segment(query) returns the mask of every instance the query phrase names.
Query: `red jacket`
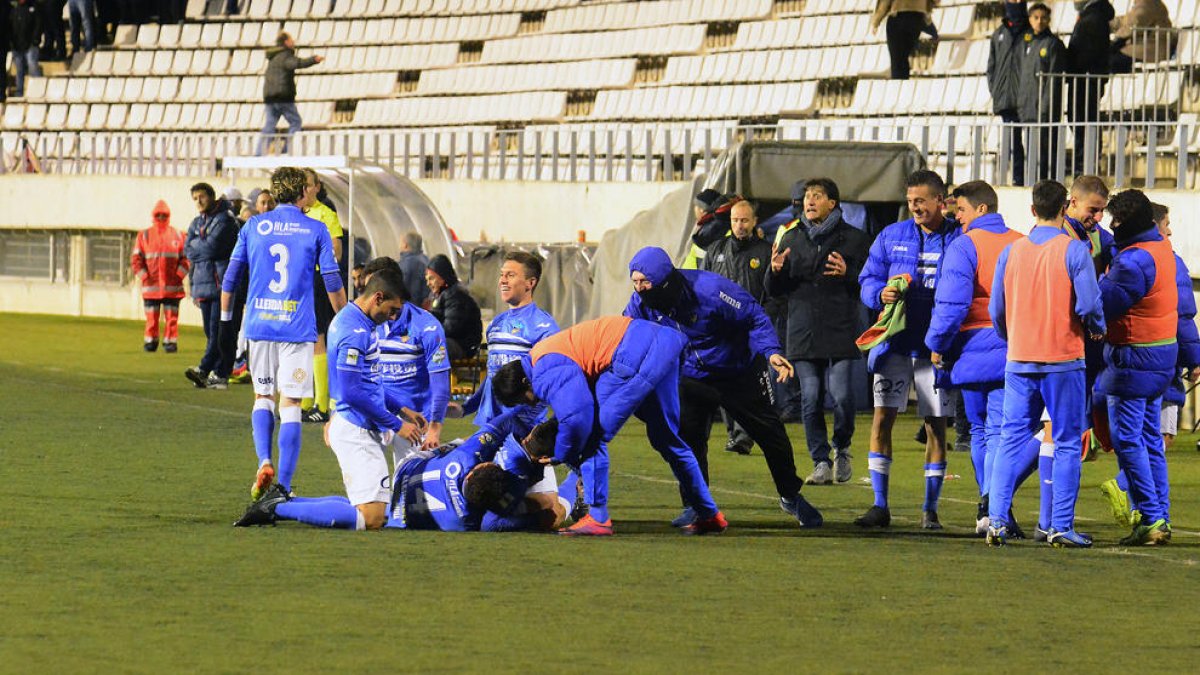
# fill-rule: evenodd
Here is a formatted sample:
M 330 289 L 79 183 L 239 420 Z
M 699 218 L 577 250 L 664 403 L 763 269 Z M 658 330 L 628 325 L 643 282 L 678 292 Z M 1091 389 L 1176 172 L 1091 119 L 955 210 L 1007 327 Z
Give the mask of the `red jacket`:
M 183 279 L 189 268 L 189 263 L 184 253 L 185 236 L 170 226 L 170 210 L 164 201 L 159 200 L 152 213 L 155 217 L 154 225 L 138 233 L 130 261 L 132 270 L 141 281 L 143 298 L 149 300 L 184 298 Z M 166 216 L 160 220 L 159 215 Z

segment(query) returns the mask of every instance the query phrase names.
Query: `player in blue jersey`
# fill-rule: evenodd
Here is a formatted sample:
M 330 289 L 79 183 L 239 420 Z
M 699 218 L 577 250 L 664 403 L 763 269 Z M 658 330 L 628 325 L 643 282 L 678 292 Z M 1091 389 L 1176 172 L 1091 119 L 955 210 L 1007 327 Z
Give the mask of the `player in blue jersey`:
M 428 422 L 423 445 L 414 448 L 398 439 L 393 450 L 397 463 L 412 449 L 432 449 L 441 445 L 440 435 L 450 396 L 450 366 L 443 327 L 433 315 L 407 301 L 394 318 L 380 327 L 380 374 L 385 388 L 406 407 L 419 411 Z
M 280 204 L 272 211 L 252 217 L 240 231 L 222 286 L 220 331 L 231 331 L 234 294 L 245 271 L 250 275 L 243 328 L 250 345 L 250 368 L 256 396 L 252 414 L 252 431 L 259 467 L 250 493 L 256 500 L 277 477 L 271 461 L 271 445 L 275 422 L 275 394 L 279 392 L 279 464 L 278 481 L 289 492 L 301 445 L 301 400 L 313 394 L 313 350 L 317 336 L 312 291 L 314 269 L 319 269 L 335 312 L 347 304 L 329 232 L 324 224 L 302 213 L 315 197 L 316 185 L 302 169 L 282 166 L 271 175 L 271 190 Z
M 337 401 L 334 416 L 327 430 L 327 437 L 340 465 L 348 499 L 291 499 L 283 481 L 270 486 L 235 525 L 241 526 L 259 524 L 264 511 L 286 502 L 293 504 L 280 515 L 298 519 L 319 518 L 351 528 L 377 529 L 383 526 L 390 497 L 390 475 L 384 449 L 396 434 L 415 440 L 419 438 L 419 428 L 414 424 L 403 421 L 389 410 L 389 406 L 399 409 L 399 405 L 388 398 L 378 372 L 380 354 L 378 326 L 394 317 L 403 305 L 404 290 L 402 276 L 398 270 L 385 269 L 371 276 L 363 293 L 335 316 L 328 333 L 331 374 L 331 397 Z

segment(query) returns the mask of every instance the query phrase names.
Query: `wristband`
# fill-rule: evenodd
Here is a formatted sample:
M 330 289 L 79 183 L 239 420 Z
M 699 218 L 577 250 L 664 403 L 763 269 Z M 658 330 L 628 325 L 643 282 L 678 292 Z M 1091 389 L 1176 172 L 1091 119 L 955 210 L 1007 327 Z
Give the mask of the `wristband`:
M 220 322 L 231 322 L 233 318 L 233 310 L 222 310 L 220 314 Z

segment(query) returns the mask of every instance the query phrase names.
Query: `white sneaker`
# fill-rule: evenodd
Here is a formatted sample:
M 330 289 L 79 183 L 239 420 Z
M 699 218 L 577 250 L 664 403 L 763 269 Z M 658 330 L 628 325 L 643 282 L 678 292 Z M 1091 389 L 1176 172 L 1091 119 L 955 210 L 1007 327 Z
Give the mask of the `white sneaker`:
M 845 483 L 851 480 L 852 476 L 852 456 L 847 449 L 838 449 L 835 454 L 834 467 L 835 478 L 837 483 Z
M 990 527 L 990 516 L 984 516 L 976 520 L 976 535 L 983 536 L 987 535 Z
M 829 485 L 833 483 L 832 468 L 828 462 L 820 462 L 815 465 L 813 472 L 805 479 L 805 484 L 816 485 Z

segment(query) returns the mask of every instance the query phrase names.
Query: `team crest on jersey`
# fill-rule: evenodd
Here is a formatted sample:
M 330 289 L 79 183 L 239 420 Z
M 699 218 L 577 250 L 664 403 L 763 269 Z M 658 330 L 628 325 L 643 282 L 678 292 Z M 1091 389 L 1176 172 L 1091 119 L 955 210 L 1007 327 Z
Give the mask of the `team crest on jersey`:
M 1040 51 L 1039 53 L 1040 57 L 1045 58 L 1047 55 L 1047 49 L 1043 47 Z
M 523 321 L 516 320 L 511 323 L 509 328 L 509 332 L 514 335 L 519 335 L 523 332 L 525 327 Z
M 761 265 L 761 261 L 757 258 L 751 258 L 749 262 L 750 269 L 758 269 Z
M 293 380 L 297 383 L 301 383 L 305 381 L 307 374 L 305 370 L 301 368 L 296 368 L 293 373 Z
M 1034 36 L 1030 33 L 1025 33 L 1024 36 L 1024 40 L 1027 42 L 1031 42 Z
M 413 340 L 412 339 L 409 335 L 404 335 L 400 337 L 399 341 L 402 343 L 409 343 Z

